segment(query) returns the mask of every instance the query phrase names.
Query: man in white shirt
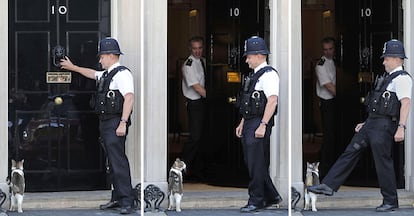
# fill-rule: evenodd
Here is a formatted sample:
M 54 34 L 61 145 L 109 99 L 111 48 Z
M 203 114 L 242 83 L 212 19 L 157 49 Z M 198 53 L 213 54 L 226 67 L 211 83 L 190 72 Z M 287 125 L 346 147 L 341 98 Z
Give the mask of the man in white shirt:
M 269 175 L 270 155 L 270 137 L 272 128 L 274 124 L 274 117 L 277 111 L 278 98 L 279 92 L 279 76 L 276 70 L 267 64 L 267 55 L 270 53 L 264 40 L 256 35 L 246 40 L 245 45 L 244 56 L 246 56 L 246 62 L 253 71 L 253 72 L 244 82 L 239 104 L 242 118 L 236 129 L 236 136 L 240 138 L 243 147 L 244 159 L 248 169 L 249 175 L 249 183 L 248 187 L 249 197 L 248 203 L 239 210 L 243 213 L 255 212 L 263 208 L 282 202 L 282 198 L 275 187 Z
M 205 100 L 206 96 L 205 79 L 205 60 L 202 56 L 203 52 L 204 41 L 202 37 L 196 36 L 189 39 L 189 47 L 191 54 L 184 63 L 182 67 L 183 76 L 182 83 L 182 92 L 186 99 L 186 102 L 188 118 L 190 134 L 190 140 L 184 145 L 181 158 L 187 165 L 189 175 L 184 179 L 191 181 L 195 181 L 200 182 L 204 180 L 203 170 L 204 168 L 204 164 L 200 148 L 202 148 L 203 142 L 205 119 L 205 106 L 206 108 Z
M 334 163 L 336 158 L 335 156 L 336 132 L 336 94 L 336 66 L 334 61 L 335 49 L 335 40 L 331 37 L 324 37 L 321 42 L 323 53 L 323 55 L 315 68 L 317 78 L 316 87 L 316 93 L 319 99 L 323 133 L 323 140 L 320 151 L 320 175 L 323 177 Z

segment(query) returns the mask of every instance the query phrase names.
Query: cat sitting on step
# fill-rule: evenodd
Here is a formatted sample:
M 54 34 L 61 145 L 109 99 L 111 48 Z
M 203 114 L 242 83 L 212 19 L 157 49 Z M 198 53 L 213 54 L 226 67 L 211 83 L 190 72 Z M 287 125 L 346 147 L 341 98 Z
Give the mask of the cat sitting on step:
M 183 194 L 183 174 L 182 172 L 186 170 L 186 165 L 184 161 L 182 161 L 178 158 L 176 158 L 176 160 L 172 166 L 169 173 L 168 184 L 168 202 L 169 200 L 168 206 L 168 210 L 172 210 L 174 209 L 174 207 L 177 212 L 181 212 L 181 202 Z
M 311 163 L 307 162 L 306 176 L 305 181 L 305 203 L 304 210 L 309 210 L 310 204 L 311 201 L 312 211 L 316 212 L 317 211 L 316 204 L 317 198 L 317 194 L 314 193 L 307 190 L 307 187 L 320 184 L 319 175 L 319 162 L 317 162 Z
M 18 161 L 12 160 L 11 175 L 7 180 L 10 190 L 10 211 L 16 211 L 16 209 L 19 213 L 23 212 L 22 208 L 25 189 L 25 179 L 24 175 L 23 166 L 24 160 Z

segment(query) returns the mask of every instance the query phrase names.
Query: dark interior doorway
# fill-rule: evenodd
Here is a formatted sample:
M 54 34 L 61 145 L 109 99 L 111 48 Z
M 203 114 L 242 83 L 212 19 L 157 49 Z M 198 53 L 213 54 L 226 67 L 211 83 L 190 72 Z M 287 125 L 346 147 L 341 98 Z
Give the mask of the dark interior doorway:
M 242 77 L 249 72 L 242 56 L 244 40 L 253 35 L 258 35 L 265 38 L 269 36 L 268 27 L 268 10 L 266 6 L 269 1 L 263 0 L 244 1 L 240 0 L 210 1 L 190 1 L 169 1 L 168 34 L 168 71 L 169 75 L 168 84 L 169 93 L 168 98 L 169 121 L 168 166 L 171 166 L 173 160 L 180 155 L 182 146 L 188 138 L 188 129 L 187 118 L 181 88 L 181 81 L 182 77 L 181 66 L 188 56 L 187 41 L 191 36 L 200 35 L 205 38 L 205 56 L 207 60 L 207 71 L 206 76 L 207 88 L 207 106 L 208 118 L 206 128 L 206 136 L 205 143 L 202 149 L 202 156 L 207 168 L 205 172 L 206 182 L 215 185 L 247 187 L 248 175 L 244 162 L 240 141 L 235 136 L 235 128 L 241 119 L 231 100 L 239 91 Z

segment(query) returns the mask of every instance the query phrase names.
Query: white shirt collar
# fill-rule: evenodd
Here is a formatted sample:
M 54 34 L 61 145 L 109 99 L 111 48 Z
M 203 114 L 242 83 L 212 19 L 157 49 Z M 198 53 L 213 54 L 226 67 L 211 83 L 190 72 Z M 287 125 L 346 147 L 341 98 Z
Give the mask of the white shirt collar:
M 391 74 L 397 71 L 403 70 L 402 66 L 399 66 L 397 67 L 388 74 Z
M 323 56 L 321 57 L 327 61 L 333 61 L 332 57 L 331 59 L 326 57 L 327 56 Z
M 268 65 L 266 61 L 265 61 L 262 63 L 254 69 L 254 73 L 255 73 L 264 67 Z
M 196 58 L 194 55 L 190 55 L 191 58 L 196 61 L 200 61 L 200 58 Z
M 121 65 L 119 64 L 121 63 L 117 62 L 116 63 L 112 65 L 108 68 L 108 72 L 110 72 L 117 67 Z

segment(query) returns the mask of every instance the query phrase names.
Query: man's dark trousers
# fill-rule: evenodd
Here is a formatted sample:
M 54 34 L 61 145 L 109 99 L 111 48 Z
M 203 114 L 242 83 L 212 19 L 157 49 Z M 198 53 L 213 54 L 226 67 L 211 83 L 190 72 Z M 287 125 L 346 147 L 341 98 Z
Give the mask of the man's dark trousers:
M 344 152 L 335 163 L 322 181 L 322 182 L 330 187 L 336 192 L 342 184 L 343 184 L 358 162 L 364 150 L 370 145 L 375 163 L 376 171 L 379 184 L 383 198 L 383 204 L 398 205 L 398 200 L 396 186 L 396 180 L 392 155 L 392 148 L 394 143 L 393 138 L 397 128 L 397 123 L 389 118 L 373 118 L 369 117 L 362 128 L 354 136 Z
M 269 175 L 270 155 L 270 138 L 272 125 L 267 126 L 264 138 L 255 138 L 255 131 L 259 126 L 262 118 L 258 117 L 244 121 L 241 141 L 243 146 L 244 159 L 247 166 L 250 178 L 248 189 L 249 193 L 249 199 L 248 203 L 263 208 L 264 202 L 273 201 L 279 194 L 274 185 Z
M 114 194 L 116 198 L 118 198 L 121 206 L 132 206 L 133 197 L 132 186 L 131 182 L 130 169 L 128 159 L 125 153 L 125 146 L 126 136 L 116 136 L 116 129 L 118 128 L 120 121 L 120 117 L 118 118 L 113 118 L 106 120 L 100 120 L 100 136 L 102 137 L 105 148 L 109 162 L 110 166 L 111 173 L 111 177 L 114 188 Z
M 187 99 L 187 109 L 189 125 L 190 135 L 190 140 L 185 145 L 183 149 L 182 156 L 182 160 L 187 163 L 187 165 L 192 175 L 197 176 L 202 176 L 203 162 L 199 153 L 202 146 L 204 130 L 205 120 L 205 99 L 191 100 Z
M 336 158 L 335 148 L 336 142 L 336 102 L 335 98 L 327 100 L 320 98 L 320 108 L 321 116 L 323 131 L 323 142 L 321 146 L 320 156 L 321 160 L 320 166 L 321 174 L 323 177 L 334 163 Z

